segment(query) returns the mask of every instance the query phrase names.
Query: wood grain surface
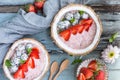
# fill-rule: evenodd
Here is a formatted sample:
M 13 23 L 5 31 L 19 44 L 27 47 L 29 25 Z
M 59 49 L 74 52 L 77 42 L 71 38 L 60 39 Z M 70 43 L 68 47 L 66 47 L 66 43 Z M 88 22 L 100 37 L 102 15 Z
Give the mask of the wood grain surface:
M 108 41 L 108 39 L 102 39 L 102 38 L 106 37 L 110 37 L 110 35 L 116 32 L 119 32 L 120 35 L 120 4 L 114 5 L 116 4 L 112 5 L 108 5 L 92 4 L 94 5 L 90 5 L 96 12 L 99 15 L 102 22 L 103 28 L 103 33 L 101 38 L 101 40 L 98 46 L 94 51 L 87 55 L 83 57 L 83 60 L 90 58 L 99 58 L 100 56 L 101 51 L 109 44 Z M 50 36 L 50 28 L 48 28 L 48 29 L 41 32 L 35 35 L 29 36 L 24 36 L 27 37 L 34 38 L 36 39 L 45 45 L 45 46 L 49 52 L 51 56 L 51 62 L 55 60 L 59 62 L 59 63 L 64 59 L 66 58 L 70 60 L 71 63 L 75 58 L 74 56 L 72 57 L 68 55 L 63 51 L 56 46 Z M 120 59 L 118 59 L 115 63 L 111 65 L 107 65 L 109 70 L 109 80 L 120 80 L 119 78 L 120 70 Z M 77 67 L 79 65 L 70 65 L 67 70 L 60 75 L 60 77 L 58 77 L 58 80 L 68 80 L 68 76 L 69 76 L 69 80 L 75 80 L 75 76 Z M 17 6 L 7 6 L 3 5 L 5 6 L 0 6 L 0 15 L 1 13 L 0 17 L 4 15 L 8 15 L 7 16 L 3 18 L 7 18 L 7 17 L 12 15 L 8 14 L 11 13 L 15 14 L 19 9 L 19 8 L 23 8 L 23 6 L 15 5 Z M 7 79 L 3 73 L 2 69 L 0 69 L 0 80 L 7 80 Z M 114 44 L 116 44 L 120 46 L 120 38 L 118 37 Z M 48 72 L 43 80 L 48 80 L 49 72 Z M 2 20 L 1 18 L 0 22 L 4 22 L 2 17 Z M 5 13 L 9 13 L 7 14 L 3 14 Z
M 120 5 L 116 4 L 118 5 L 106 5 L 98 4 L 94 4 L 92 5 L 88 5 L 91 6 L 95 11 L 100 12 L 120 12 Z M 0 7 L 0 13 L 16 13 L 20 8 L 24 8 L 24 6 L 20 5 L 11 5 L 13 6 L 7 5 L 3 5 L 1 6 Z

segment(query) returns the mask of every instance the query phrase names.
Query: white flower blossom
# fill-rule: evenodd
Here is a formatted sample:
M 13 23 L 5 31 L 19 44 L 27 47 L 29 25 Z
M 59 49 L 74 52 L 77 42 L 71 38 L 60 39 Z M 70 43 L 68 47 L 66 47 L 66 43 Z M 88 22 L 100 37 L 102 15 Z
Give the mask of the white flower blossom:
M 119 56 L 120 54 L 120 50 L 117 46 L 107 45 L 109 46 L 105 49 L 104 50 L 101 54 L 103 55 L 101 56 L 106 63 L 111 63 L 111 64 L 115 62 L 115 58 L 116 60 Z

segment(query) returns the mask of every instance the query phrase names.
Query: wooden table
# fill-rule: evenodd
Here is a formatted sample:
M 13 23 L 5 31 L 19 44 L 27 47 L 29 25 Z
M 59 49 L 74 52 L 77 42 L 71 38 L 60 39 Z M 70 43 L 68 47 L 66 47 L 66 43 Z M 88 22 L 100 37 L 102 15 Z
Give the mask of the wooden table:
M 110 6 L 105 6 L 105 5 L 101 7 L 100 8 L 101 4 L 100 6 L 95 6 L 97 5 L 99 4 L 92 5 L 92 6 L 96 11 L 97 13 L 100 17 L 102 21 L 103 27 L 103 33 L 102 38 L 107 37 L 108 37 L 115 32 L 119 31 L 120 29 L 120 5 L 119 5 L 120 3 L 119 0 L 115 0 L 118 1 L 119 3 L 119 4 L 115 3 L 114 1 L 111 8 L 111 4 Z M 70 60 L 71 63 L 75 58 L 75 57 L 70 56 L 58 48 L 53 42 L 50 36 L 50 29 L 46 29 L 48 30 L 45 30 L 33 36 L 25 36 L 27 37 L 31 37 L 36 39 L 45 45 L 50 54 L 51 60 L 51 62 L 55 60 L 59 62 L 60 64 L 62 60 L 66 59 L 66 58 Z M 10 19 L 16 15 L 16 12 L 19 8 L 19 6 L 0 6 L 0 23 L 1 23 L 9 19 Z M 61 74 L 60 75 L 57 80 L 76 80 L 75 75 L 76 77 L 76 70 L 79 64 L 73 65 L 70 64 L 68 68 Z M 120 58 L 115 61 L 117 62 L 111 65 L 107 65 L 109 70 L 109 80 L 120 80 L 119 78 L 120 72 Z M 101 51 L 108 45 L 108 41 L 106 40 L 102 40 L 101 38 L 101 40 L 96 50 L 95 50 L 89 54 L 85 56 L 83 56 L 83 60 L 91 58 L 99 58 L 100 56 Z M 0 80 L 7 80 L 7 78 L 6 78 L 2 69 L 1 67 L 0 72 Z M 45 76 L 43 80 L 48 80 L 49 72 L 48 70 L 48 72 Z M 120 41 L 120 38 L 117 38 L 116 43 L 117 41 L 120 45 L 119 39 Z M 29 0 L 25 0 L 27 1 Z M 117 4 L 117 6 L 115 5 Z M 11 8 L 13 9 L 10 9 Z

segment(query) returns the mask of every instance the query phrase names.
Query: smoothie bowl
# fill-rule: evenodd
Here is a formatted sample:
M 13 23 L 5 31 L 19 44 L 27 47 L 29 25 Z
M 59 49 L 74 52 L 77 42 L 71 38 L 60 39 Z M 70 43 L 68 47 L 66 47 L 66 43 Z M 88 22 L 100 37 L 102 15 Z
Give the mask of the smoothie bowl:
M 42 79 L 42 78 L 46 72 L 49 68 L 49 56 L 47 51 L 43 45 L 37 41 L 33 39 L 25 38 L 20 40 L 19 40 L 14 43 L 9 50 L 6 56 L 5 57 L 3 65 L 3 68 L 6 75 L 10 80 L 38 80 Z
M 52 24 L 51 25 L 51 35 L 56 44 L 62 49 L 71 55 L 84 55 L 90 52 L 95 48 L 96 48 L 97 45 L 100 39 L 101 34 L 102 32 L 102 28 L 101 23 L 97 15 L 96 14 L 90 7 L 78 4 L 71 4 L 61 9 L 57 14 L 53 20 Z

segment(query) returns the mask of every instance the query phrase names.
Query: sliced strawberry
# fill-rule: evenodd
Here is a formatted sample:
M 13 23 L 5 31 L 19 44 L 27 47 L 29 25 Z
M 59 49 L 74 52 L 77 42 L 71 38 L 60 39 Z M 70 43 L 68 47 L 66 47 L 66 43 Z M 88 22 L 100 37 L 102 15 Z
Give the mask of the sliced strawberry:
M 70 32 L 74 35 L 77 34 L 77 30 L 76 25 L 69 28 Z
M 39 52 L 38 48 L 32 48 L 32 50 L 30 54 L 30 57 L 34 57 L 35 59 L 39 59 Z
M 95 80 L 105 80 L 105 72 L 101 70 L 99 70 L 97 75 L 95 76 Z
M 84 26 L 82 25 L 78 25 L 80 26 L 76 26 L 77 29 L 79 33 L 82 33 L 84 29 Z
M 88 31 L 90 27 L 93 22 L 93 21 L 90 17 L 89 19 L 85 19 L 81 20 L 79 24 L 83 25 L 84 26 L 84 30 Z
M 77 80 L 86 80 L 86 79 L 83 73 L 80 73 L 78 77 L 77 76 Z
M 84 26 L 84 30 L 89 31 L 90 26 L 91 25 L 87 24 L 82 25 Z
M 59 33 L 61 34 L 58 34 L 62 37 L 63 37 L 64 40 L 67 41 L 69 40 L 71 34 L 69 29 L 65 30 Z
M 18 68 L 23 70 L 23 72 L 27 72 L 28 71 L 28 67 L 26 63 L 23 64 L 19 66 L 20 67 Z
M 79 24 L 77 24 L 71 27 L 70 28 L 70 32 L 75 35 L 77 32 L 82 33 L 84 29 L 84 26 Z
M 81 20 L 79 24 L 84 24 L 82 25 L 86 24 L 91 25 L 93 23 L 93 19 L 89 18 L 90 19 L 85 19 Z
M 35 68 L 35 64 L 33 58 L 31 57 L 30 56 L 26 62 L 27 66 L 32 67 L 30 68 Z
M 84 67 L 82 68 L 81 68 L 80 72 L 83 73 L 86 79 L 90 79 L 93 75 L 93 72 L 88 68 Z
M 88 65 L 88 68 L 94 71 L 96 71 L 98 66 L 97 63 L 97 61 L 96 60 L 92 60 Z
M 37 11 L 33 4 L 27 4 L 29 5 L 25 5 L 25 10 L 28 12 L 32 12 L 37 13 Z
M 34 4 L 35 6 L 36 7 L 38 8 L 36 9 L 42 9 L 45 2 L 45 0 L 35 0 Z
M 25 75 L 22 69 L 18 69 L 17 72 L 15 72 L 13 76 L 15 79 L 19 78 L 23 78 L 21 79 L 25 78 Z

